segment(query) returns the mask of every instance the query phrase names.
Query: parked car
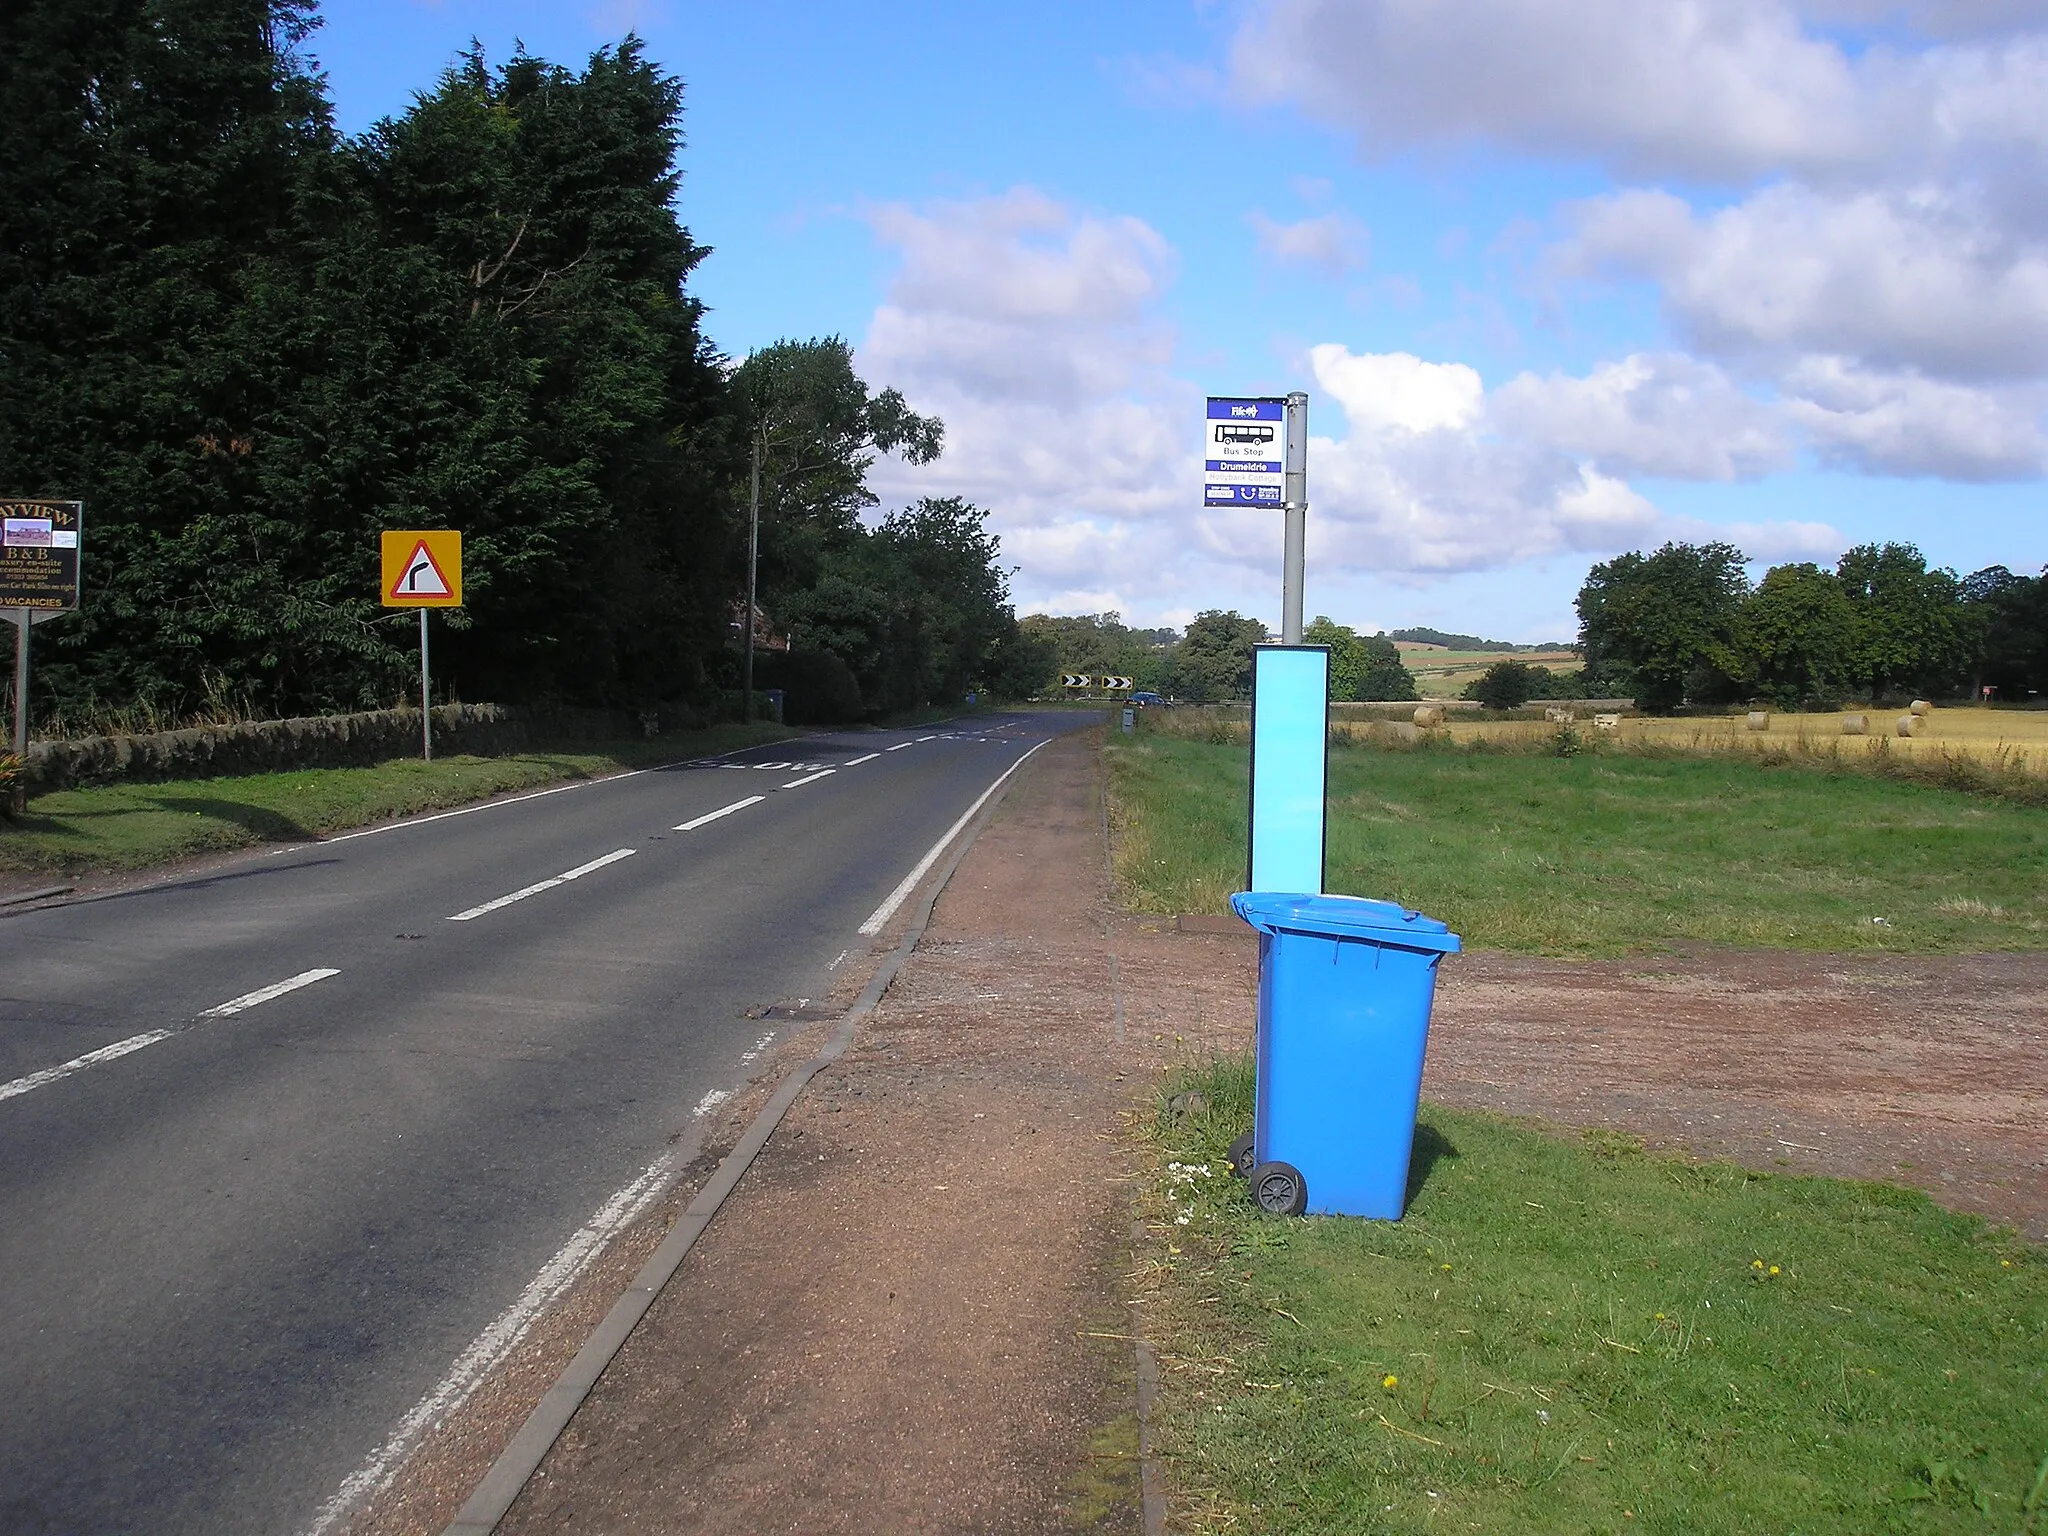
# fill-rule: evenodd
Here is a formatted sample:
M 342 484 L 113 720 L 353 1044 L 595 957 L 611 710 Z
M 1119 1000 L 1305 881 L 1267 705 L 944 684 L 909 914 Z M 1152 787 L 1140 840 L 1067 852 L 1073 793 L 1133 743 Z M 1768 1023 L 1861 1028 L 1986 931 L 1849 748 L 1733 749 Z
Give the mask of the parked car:
M 1139 707 L 1166 707 L 1166 702 L 1157 692 L 1145 691 L 1135 691 L 1130 696 L 1130 702 Z

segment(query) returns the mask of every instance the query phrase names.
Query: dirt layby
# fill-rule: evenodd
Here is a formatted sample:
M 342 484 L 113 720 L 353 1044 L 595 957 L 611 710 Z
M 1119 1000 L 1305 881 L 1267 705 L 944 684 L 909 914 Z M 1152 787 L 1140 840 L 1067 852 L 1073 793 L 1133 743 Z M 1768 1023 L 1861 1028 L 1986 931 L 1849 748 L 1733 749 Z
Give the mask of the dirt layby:
M 842 1061 L 816 1078 L 501 1522 L 503 1531 L 1135 1532 L 1148 1525 L 1136 1390 L 1151 1282 L 1133 1268 L 1132 1220 L 1154 1186 L 1142 1138 L 1163 1068 L 1246 1048 L 1256 981 L 1256 945 L 1232 920 L 1131 917 L 1110 906 L 1098 746 L 1086 737 L 1053 743 L 1026 767 L 948 885 L 915 952 Z M 1759 1167 L 1914 1183 L 1956 1207 L 2048 1232 L 2048 1178 L 2039 1131 L 2048 1072 L 2048 965 L 2036 954 L 1930 959 L 1699 951 L 1617 962 L 1542 961 L 1478 952 L 1447 964 L 1425 1088 L 1428 1098 L 1622 1132 Z M 474 1400 L 353 1530 L 439 1531 L 623 1279 L 657 1241 L 712 1161 L 631 1239 L 505 1378 Z M 1150 1467 L 1152 1528 L 1193 1528 L 1169 1463 Z M 779 1075 L 816 1047 L 801 1038 L 727 1123 L 729 1141 Z

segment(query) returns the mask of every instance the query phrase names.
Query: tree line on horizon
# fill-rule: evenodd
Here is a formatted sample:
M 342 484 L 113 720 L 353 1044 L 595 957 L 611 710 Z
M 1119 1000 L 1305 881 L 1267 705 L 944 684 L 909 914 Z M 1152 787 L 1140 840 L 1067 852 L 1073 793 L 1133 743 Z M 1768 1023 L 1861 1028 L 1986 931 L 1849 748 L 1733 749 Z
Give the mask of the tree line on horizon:
M 629 704 L 717 701 L 739 684 L 751 468 L 762 462 L 758 635 L 770 644 L 757 684 L 788 687 L 823 714 L 879 713 L 1008 682 L 1019 639 L 998 547 L 982 510 L 956 498 L 929 499 L 879 515 L 865 472 L 884 451 L 923 463 L 942 450 L 943 425 L 860 379 L 842 339 L 781 342 L 735 364 L 713 344 L 688 280 L 707 252 L 677 218 L 683 87 L 628 38 L 575 71 L 520 52 L 495 68 L 474 50 L 394 116 L 353 138 L 339 133 L 307 46 L 319 20 L 315 0 L 28 0 L 0 11 L 0 345 L 0 494 L 84 501 L 82 612 L 36 631 L 36 711 L 278 714 L 383 705 L 406 695 L 417 668 L 412 614 L 382 609 L 376 587 L 381 529 L 446 526 L 463 532 L 465 605 L 435 618 L 436 691 L 473 699 Z
M 1749 699 L 1787 709 L 1823 709 L 1924 697 L 2028 703 L 2048 691 L 2048 572 L 2026 577 L 1996 565 L 1966 576 L 1929 565 L 1919 549 L 1904 543 L 1862 544 L 1845 552 L 1831 569 L 1808 561 L 1774 566 L 1752 586 L 1739 548 L 1717 543 L 1669 543 L 1652 553 L 1631 552 L 1593 566 L 1577 598 L 1585 696 L 1628 696 L 1647 711 L 1723 706 Z

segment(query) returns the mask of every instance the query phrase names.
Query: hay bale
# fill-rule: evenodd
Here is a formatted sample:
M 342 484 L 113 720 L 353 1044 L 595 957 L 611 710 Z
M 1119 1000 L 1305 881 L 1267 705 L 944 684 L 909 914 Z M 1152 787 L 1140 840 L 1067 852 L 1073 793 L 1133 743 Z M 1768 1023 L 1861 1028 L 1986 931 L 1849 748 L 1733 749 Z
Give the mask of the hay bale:
M 1762 711 L 1749 711 L 1746 718 L 1746 729 L 1753 732 L 1764 732 L 1769 730 L 1770 718 L 1768 712 Z
M 1910 712 L 1915 716 L 1925 716 L 1930 714 L 1933 707 L 1930 701 L 1923 699 L 1914 699 L 1910 705 Z
M 1567 725 L 1574 723 L 1576 719 L 1575 711 L 1553 706 L 1545 708 L 1545 720 L 1551 724 Z
M 1413 711 L 1412 724 L 1421 729 L 1432 729 L 1442 727 L 1445 720 L 1444 710 L 1440 707 L 1432 705 L 1421 705 Z
M 1898 717 L 1895 728 L 1897 736 L 1907 738 L 1916 737 L 1923 733 L 1925 722 L 1924 717 L 1918 714 L 1908 713 Z
M 1867 735 L 1869 729 L 1868 716 L 1861 714 L 1853 714 L 1842 717 L 1842 735 Z
M 1600 713 L 1594 715 L 1593 720 L 1597 730 L 1609 732 L 1617 731 L 1622 717 L 1617 713 Z

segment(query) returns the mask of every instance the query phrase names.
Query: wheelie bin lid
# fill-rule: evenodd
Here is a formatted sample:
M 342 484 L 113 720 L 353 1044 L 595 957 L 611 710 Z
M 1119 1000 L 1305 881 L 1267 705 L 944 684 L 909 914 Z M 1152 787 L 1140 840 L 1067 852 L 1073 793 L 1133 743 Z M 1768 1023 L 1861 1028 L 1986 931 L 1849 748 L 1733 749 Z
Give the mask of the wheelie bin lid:
M 1289 931 L 1365 940 L 1379 944 L 1440 953 L 1456 953 L 1462 948 L 1459 936 L 1448 931 L 1446 924 L 1391 902 L 1351 896 L 1289 893 L 1241 892 L 1231 896 L 1232 908 L 1249 924 L 1265 932 Z

